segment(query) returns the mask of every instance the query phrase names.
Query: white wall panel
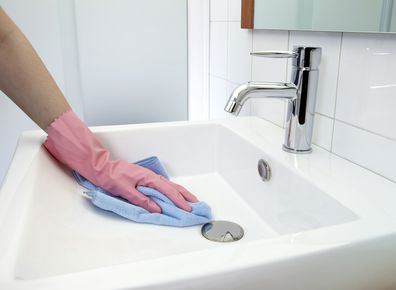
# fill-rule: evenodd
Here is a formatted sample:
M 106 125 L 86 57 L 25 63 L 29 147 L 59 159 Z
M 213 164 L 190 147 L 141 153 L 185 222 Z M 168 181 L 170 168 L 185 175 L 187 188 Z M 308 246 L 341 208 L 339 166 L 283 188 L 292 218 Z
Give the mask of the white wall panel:
M 33 1 L 15 0 L 0 0 L 0 4 L 7 13 L 19 27 L 30 41 L 40 56 L 62 91 L 66 90 L 65 89 L 60 31 L 58 1 L 50 0 L 37 0 Z M 38 129 L 36 125 L 15 105 L 0 91 L 0 185 L 2 181 L 12 157 L 20 133 L 25 130 Z
M 130 0 L 79 0 L 75 2 L 76 14 L 76 21 L 82 92 L 84 103 L 85 120 L 90 125 L 117 124 L 160 121 L 182 120 L 187 119 L 187 13 L 186 0 L 148 0 L 144 1 Z

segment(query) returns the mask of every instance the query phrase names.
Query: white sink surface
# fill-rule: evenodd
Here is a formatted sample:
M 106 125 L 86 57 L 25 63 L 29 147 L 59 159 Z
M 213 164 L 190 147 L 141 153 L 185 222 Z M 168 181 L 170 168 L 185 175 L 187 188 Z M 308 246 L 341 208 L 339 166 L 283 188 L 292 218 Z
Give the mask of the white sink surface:
M 201 236 L 200 227 L 176 228 L 134 223 L 110 213 L 94 208 L 83 195 L 83 190 L 73 179 L 67 170 L 52 159 L 41 146 L 45 136 L 42 132 L 26 132 L 22 137 L 0 194 L 0 289 L 51 289 L 55 288 L 68 289 L 116 289 L 148 287 L 159 288 L 201 289 L 225 284 L 224 275 L 234 274 L 227 281 L 238 280 L 233 285 L 252 283 L 251 288 L 255 287 L 280 264 L 287 267 L 308 257 L 321 257 L 325 252 L 352 260 L 344 252 L 352 248 L 381 246 L 385 258 L 377 266 L 382 267 L 396 260 L 396 251 L 383 245 L 396 234 L 396 185 L 391 182 L 316 147 L 311 155 L 295 155 L 281 151 L 282 130 L 258 118 L 251 117 L 208 122 L 185 122 L 99 127 L 92 129 L 116 158 L 134 161 L 153 155 L 158 156 L 174 181 L 185 186 L 212 207 L 214 219 L 234 221 L 245 229 L 245 237 L 238 242 L 225 244 L 208 241 Z M 258 174 L 257 161 L 262 158 L 270 164 L 273 176 L 269 182 L 263 182 Z M 262 273 L 244 280 L 246 268 Z M 272 290 L 285 285 L 282 276 L 276 283 L 272 281 Z M 379 277 L 387 283 L 395 283 L 393 275 Z M 342 258 L 334 269 L 342 269 Z M 360 266 L 359 259 L 353 256 L 356 264 Z M 304 281 L 304 274 L 295 278 Z M 291 276 L 286 270 L 285 277 Z

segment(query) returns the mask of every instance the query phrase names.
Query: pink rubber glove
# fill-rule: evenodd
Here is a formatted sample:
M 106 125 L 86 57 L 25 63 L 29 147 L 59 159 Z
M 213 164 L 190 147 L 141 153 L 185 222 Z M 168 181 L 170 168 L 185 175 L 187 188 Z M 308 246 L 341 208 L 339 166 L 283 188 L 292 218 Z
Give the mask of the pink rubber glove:
M 132 164 L 122 160 L 109 160 L 109 153 L 101 144 L 81 120 L 70 110 L 63 114 L 50 124 L 46 130 L 48 137 L 44 143 L 45 148 L 59 161 L 65 164 L 79 173 L 91 182 L 116 196 L 119 196 L 138 206 L 155 213 L 161 213 L 161 209 L 155 202 L 136 190 L 136 186 L 145 186 L 153 188 L 161 192 L 174 202 L 176 206 L 184 210 L 191 212 L 191 208 L 187 202 L 198 202 L 197 198 L 184 188 L 149 170 L 140 166 Z

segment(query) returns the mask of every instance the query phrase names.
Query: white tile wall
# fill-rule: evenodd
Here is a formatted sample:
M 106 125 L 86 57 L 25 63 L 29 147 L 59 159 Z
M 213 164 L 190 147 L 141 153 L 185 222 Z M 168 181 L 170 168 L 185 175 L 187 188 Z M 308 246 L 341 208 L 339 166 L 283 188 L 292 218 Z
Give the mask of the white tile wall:
M 396 182 L 396 176 L 394 168 L 396 161 L 396 35 L 289 31 L 259 30 L 250 31 L 240 29 L 240 0 L 211 0 L 211 7 L 210 80 L 210 100 L 211 119 L 221 116 L 225 101 L 235 86 L 248 80 L 261 81 L 286 81 L 289 77 L 289 64 L 281 59 L 274 60 L 249 56 L 249 51 L 274 49 L 279 50 L 292 49 L 293 45 L 309 45 L 322 47 L 322 62 L 320 66 L 320 77 L 314 129 L 313 142 L 323 148 Z M 285 105 L 282 101 L 272 100 L 249 100 L 243 114 L 256 115 L 272 122 L 280 127 L 284 127 Z M 219 82 L 214 76 L 221 77 L 222 87 L 226 86 L 226 96 L 221 95 L 224 89 L 218 90 Z
M 333 152 L 341 156 L 365 167 L 386 177 L 396 182 L 396 172 L 395 168 L 396 160 L 396 155 L 395 153 L 396 145 L 395 141 L 380 136 L 339 121 L 335 121 L 334 135 L 333 140 Z
M 227 82 L 225 79 L 219 78 L 215 76 L 210 76 L 209 83 L 210 81 L 210 93 L 209 91 L 210 96 L 212 96 L 210 99 L 210 108 L 209 113 L 212 119 L 218 119 L 227 117 L 226 112 L 222 109 L 225 105 L 228 90 L 227 89 Z
M 338 87 L 338 92 L 336 118 L 346 122 L 396 140 L 396 47 L 396 35 L 360 34 L 345 33 L 343 39 L 343 49 L 341 55 L 340 75 Z
M 317 145 L 329 151 L 331 150 L 334 121 L 334 119 L 328 117 L 317 113 L 315 116 L 314 123 L 313 142 Z
M 212 22 L 210 26 L 210 75 L 220 77 L 226 79 L 227 77 L 227 55 L 228 51 L 227 47 L 228 35 L 228 26 L 227 22 Z
M 228 22 L 228 53 L 227 78 L 228 80 L 235 83 L 241 83 L 249 81 L 251 78 L 251 60 L 250 53 L 252 46 L 252 34 L 250 30 L 240 29 L 240 22 Z
M 219 0 L 215 1 L 210 1 L 210 20 L 213 21 L 228 21 L 228 0 Z
M 228 6 L 229 4 L 228 11 L 228 20 L 231 21 L 238 21 L 239 23 L 241 16 L 241 1 L 239 0 L 229 0 Z

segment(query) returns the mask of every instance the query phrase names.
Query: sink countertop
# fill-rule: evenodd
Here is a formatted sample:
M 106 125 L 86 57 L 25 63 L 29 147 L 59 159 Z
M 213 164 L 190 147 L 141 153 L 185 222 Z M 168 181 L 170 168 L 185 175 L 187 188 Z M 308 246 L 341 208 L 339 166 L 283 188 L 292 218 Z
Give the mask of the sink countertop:
M 196 281 L 230 273 L 242 272 L 247 269 L 260 269 L 263 276 L 271 272 L 271 264 L 278 272 L 287 269 L 287 265 L 282 262 L 287 260 L 293 263 L 302 257 L 319 256 L 333 253 L 336 258 L 338 249 L 342 254 L 347 250 L 356 257 L 363 254 L 368 261 L 376 261 L 376 255 L 395 257 L 396 251 L 387 252 L 391 244 L 396 245 L 396 184 L 314 145 L 312 154 L 293 155 L 282 150 L 283 130 L 276 126 L 257 117 L 244 117 L 216 121 L 159 123 L 100 127 L 91 128 L 98 135 L 115 130 L 128 130 L 132 128 L 155 128 L 168 126 L 190 126 L 215 123 L 224 126 L 267 154 L 269 159 L 280 163 L 319 188 L 356 214 L 358 218 L 352 222 L 295 233 L 287 234 L 241 243 L 237 242 L 210 248 L 158 258 L 104 267 L 62 275 L 29 280 L 19 280 L 13 277 L 13 270 L 2 268 L 7 263 L 7 255 L 0 264 L 0 289 L 51 289 L 55 284 L 58 289 L 121 289 L 147 287 L 166 289 L 179 281 Z M 19 186 L 23 186 L 22 181 L 45 136 L 41 131 L 31 131 L 23 134 L 19 141 L 19 146 L 0 192 L 0 233 L 6 235 L 13 230 L 12 225 L 4 222 L 19 218 L 17 212 L 10 213 L 8 209 L 14 198 L 13 194 Z M 379 253 L 374 244 L 383 243 L 384 253 Z M 21 201 L 21 207 L 26 206 L 26 201 Z M 0 239 L 0 249 L 5 246 Z M 360 247 L 362 251 L 352 252 Z M 363 252 L 365 248 L 374 250 Z M 238 152 L 243 158 L 243 152 Z

